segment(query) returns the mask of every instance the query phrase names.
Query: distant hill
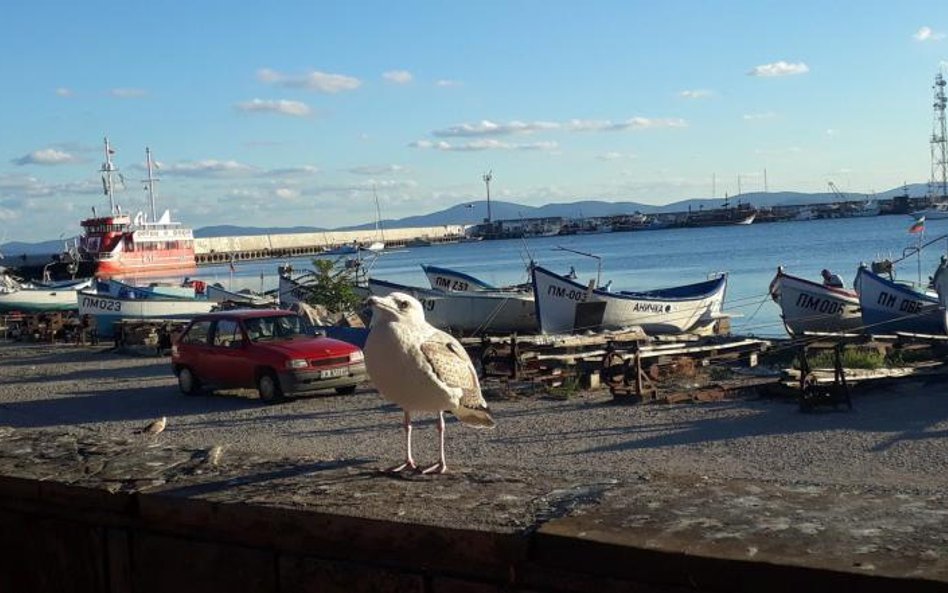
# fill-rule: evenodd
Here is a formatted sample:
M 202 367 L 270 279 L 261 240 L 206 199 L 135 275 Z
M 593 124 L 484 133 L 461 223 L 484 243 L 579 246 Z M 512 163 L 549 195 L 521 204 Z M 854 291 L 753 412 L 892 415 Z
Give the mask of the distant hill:
M 647 214 L 716 208 L 724 204 L 724 198 L 709 198 L 684 200 L 660 206 L 631 202 L 613 202 L 591 199 L 572 202 L 532 206 L 496 200 L 491 200 L 491 218 L 495 220 L 544 217 L 558 217 L 569 218 L 606 216 L 639 212 Z M 428 214 L 381 221 L 382 228 L 434 227 L 453 224 L 462 225 L 479 223 L 487 218 L 487 202 L 482 200 L 458 205 Z M 195 229 L 194 234 L 199 238 L 316 232 L 331 230 L 362 230 L 375 228 L 375 221 L 365 224 L 328 229 L 308 226 L 280 227 L 252 227 L 229 225 L 218 225 Z M 749 203 L 756 207 L 766 207 L 815 204 L 839 201 L 839 197 L 830 192 L 816 193 L 784 192 L 752 192 L 729 198 L 730 204 Z M 0 245 L 0 253 L 5 254 L 11 266 L 13 258 L 23 255 L 59 253 L 64 246 L 61 240 L 36 243 L 12 242 Z M 886 199 L 906 193 L 915 198 L 928 194 L 928 183 L 915 183 L 871 195 L 843 192 L 844 199 L 863 200 L 867 198 Z

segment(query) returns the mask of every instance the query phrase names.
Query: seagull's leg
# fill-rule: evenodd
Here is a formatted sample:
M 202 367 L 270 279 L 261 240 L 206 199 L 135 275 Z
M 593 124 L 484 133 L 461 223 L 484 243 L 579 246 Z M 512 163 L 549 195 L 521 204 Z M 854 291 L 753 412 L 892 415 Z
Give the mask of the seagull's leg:
M 423 474 L 436 473 L 445 473 L 447 470 L 445 455 L 444 440 L 445 424 L 443 412 L 439 412 L 439 417 L 437 427 L 440 443 L 440 457 L 439 462 L 427 468 L 422 471 Z
M 404 416 L 404 428 L 406 436 L 406 459 L 403 464 L 390 468 L 386 471 L 394 473 L 400 472 L 406 469 L 416 469 L 417 467 L 412 457 L 411 448 L 411 436 L 412 430 L 411 419 L 409 411 L 405 409 Z

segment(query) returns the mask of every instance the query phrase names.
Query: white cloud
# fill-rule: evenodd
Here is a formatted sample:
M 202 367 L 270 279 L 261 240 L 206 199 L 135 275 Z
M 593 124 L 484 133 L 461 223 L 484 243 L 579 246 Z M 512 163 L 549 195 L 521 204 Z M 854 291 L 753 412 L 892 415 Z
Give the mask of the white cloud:
M 359 175 L 379 175 L 404 172 L 405 168 L 402 166 L 393 164 L 391 165 L 385 165 L 375 166 L 369 165 L 353 167 L 347 170 L 348 172 Z
M 64 87 L 57 87 L 54 92 L 57 96 L 64 97 L 69 97 L 73 96 L 73 92 L 71 89 Z
M 311 111 L 310 107 L 306 104 L 299 101 L 285 100 L 266 100 L 255 98 L 254 100 L 239 103 L 235 106 L 238 110 L 246 112 L 274 113 L 298 117 L 304 117 L 310 115 Z
M 439 87 L 444 88 L 458 87 L 463 86 L 463 82 L 447 79 L 443 79 L 436 81 L 435 86 Z
M 314 175 L 320 172 L 320 168 L 310 165 L 305 165 L 297 167 L 292 167 L 277 169 L 272 169 L 264 172 L 263 175 L 269 177 L 297 177 Z
M 772 112 L 762 112 L 758 113 L 745 114 L 742 116 L 745 121 L 754 121 L 775 118 L 776 114 Z
M 360 87 L 362 83 L 359 79 L 341 74 L 334 74 L 317 71 L 311 71 L 302 75 L 288 75 L 269 69 L 260 69 L 257 74 L 258 80 L 265 83 L 290 88 L 298 88 L 331 94 L 354 90 Z
M 913 38 L 920 42 L 931 41 L 937 41 L 945 38 L 945 34 L 940 32 L 936 32 L 927 26 L 921 26 L 913 36 Z
M 714 92 L 710 90 L 702 89 L 695 89 L 691 90 L 685 90 L 680 92 L 679 95 L 681 98 L 690 99 L 697 99 L 708 98 L 714 96 Z
M 760 65 L 756 66 L 748 72 L 748 75 L 758 77 L 777 77 L 802 74 L 809 72 L 809 68 L 804 62 L 792 63 L 784 61 L 779 61 L 773 63 Z
M 192 177 L 227 177 L 250 176 L 259 171 L 254 167 L 231 160 L 223 161 L 211 159 L 196 161 L 184 162 L 166 165 L 161 169 L 164 174 Z
M 489 120 L 483 120 L 477 124 L 465 123 L 435 131 L 431 134 L 438 137 L 461 137 L 494 136 L 522 133 L 528 133 L 546 130 L 558 129 L 560 124 L 553 122 L 530 122 L 512 121 L 506 124 L 493 122 Z
M 138 88 L 114 88 L 109 91 L 109 94 L 114 97 L 123 99 L 138 98 L 146 96 L 146 90 Z
M 569 121 L 565 126 L 567 130 L 580 132 L 621 131 L 632 129 L 661 128 L 674 127 L 687 127 L 687 123 L 682 118 L 656 118 L 634 117 L 623 121 L 615 122 L 608 120 L 586 120 L 574 119 Z
M 433 142 L 426 140 L 421 140 L 410 143 L 409 147 L 424 149 L 433 149 L 443 151 L 463 152 L 495 150 L 549 151 L 558 148 L 558 143 L 554 141 L 530 143 L 508 143 L 493 139 L 482 139 L 460 144 L 454 144 L 444 141 Z
M 71 154 L 66 152 L 51 148 L 34 151 L 17 159 L 13 159 L 12 163 L 18 165 L 56 165 L 69 164 L 78 162 L 78 158 Z
M 277 188 L 274 192 L 275 196 L 282 199 L 291 200 L 299 197 L 301 194 L 299 190 L 294 188 L 287 188 L 283 187 L 281 188 Z
M 596 155 L 596 159 L 603 161 L 611 161 L 629 159 L 634 159 L 636 155 L 632 154 L 626 154 L 613 151 L 602 153 L 603 154 Z
M 397 84 L 408 84 L 413 80 L 413 76 L 409 71 L 403 70 L 393 70 L 385 72 L 382 76 L 385 80 Z

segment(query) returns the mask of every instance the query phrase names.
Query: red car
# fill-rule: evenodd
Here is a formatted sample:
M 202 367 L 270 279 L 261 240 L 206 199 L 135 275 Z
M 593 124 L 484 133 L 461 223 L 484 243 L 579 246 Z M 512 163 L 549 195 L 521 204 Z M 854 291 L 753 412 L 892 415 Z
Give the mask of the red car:
M 172 346 L 172 364 L 181 392 L 194 395 L 203 386 L 227 388 L 256 388 L 262 400 L 269 402 L 278 401 L 285 395 L 332 389 L 341 394 L 353 393 L 359 383 L 367 379 L 363 353 L 359 348 L 346 342 L 313 335 L 294 312 L 280 310 L 233 310 L 196 316 Z

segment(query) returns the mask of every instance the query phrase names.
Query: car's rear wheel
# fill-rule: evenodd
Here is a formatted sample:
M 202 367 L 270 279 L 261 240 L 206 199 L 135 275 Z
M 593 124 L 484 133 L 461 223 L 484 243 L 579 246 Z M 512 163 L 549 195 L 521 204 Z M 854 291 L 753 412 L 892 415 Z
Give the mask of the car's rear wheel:
M 189 367 L 181 367 L 178 372 L 178 384 L 181 392 L 186 395 L 195 395 L 200 389 L 200 382 L 197 377 Z
M 336 393 L 342 395 L 350 395 L 355 393 L 357 385 L 347 385 L 349 386 L 338 387 L 334 388 Z
M 283 393 L 277 377 L 273 372 L 268 371 L 260 374 L 257 383 L 258 392 L 261 400 L 267 403 L 274 403 L 283 399 Z

